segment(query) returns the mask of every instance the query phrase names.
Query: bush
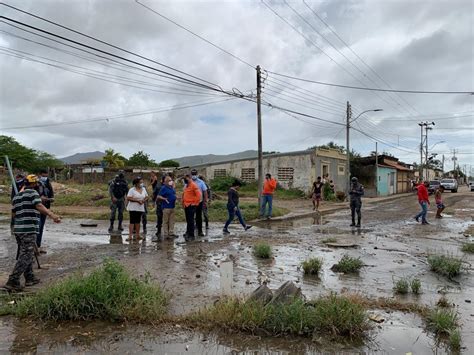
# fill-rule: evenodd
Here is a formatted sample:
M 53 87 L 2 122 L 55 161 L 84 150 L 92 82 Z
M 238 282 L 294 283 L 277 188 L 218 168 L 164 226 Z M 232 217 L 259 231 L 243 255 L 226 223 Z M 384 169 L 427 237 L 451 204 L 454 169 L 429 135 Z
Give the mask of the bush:
M 419 294 L 421 290 L 421 281 L 419 279 L 415 278 L 416 279 L 412 279 L 410 283 L 410 286 L 412 293 L 417 294 Z
M 265 243 L 259 243 L 254 246 L 254 255 L 259 258 L 266 259 L 270 258 L 272 254 L 270 245 Z
M 31 316 L 38 319 L 55 321 L 62 320 L 90 320 L 94 319 L 113 320 L 158 321 L 163 318 L 167 311 L 168 298 L 160 287 L 149 284 L 148 279 L 142 280 L 134 278 L 117 262 L 112 260 L 106 260 L 104 265 L 87 276 L 77 275 L 70 277 L 19 301 L 14 310 L 14 314 L 21 316 Z
M 395 293 L 400 294 L 407 294 L 409 291 L 409 282 L 407 278 L 401 278 L 395 282 L 394 289 Z
M 259 302 L 245 302 L 235 299 L 224 300 L 211 307 L 193 314 L 188 320 L 211 328 L 228 329 L 254 333 L 259 331 L 267 335 L 283 335 L 323 336 L 333 338 L 347 337 L 352 339 L 363 338 L 370 327 L 364 307 L 352 301 L 346 297 L 332 294 L 306 303 L 302 300 L 296 299 L 287 304 L 269 305 L 264 306 Z
M 323 260 L 320 258 L 313 258 L 306 260 L 302 263 L 302 267 L 305 275 L 317 275 L 321 269 L 322 268 Z
M 462 261 L 461 259 L 446 255 L 432 255 L 428 257 L 428 263 L 430 266 L 431 270 L 437 273 L 451 278 L 460 274 L 462 266 Z
M 209 184 L 210 184 L 211 190 L 216 191 L 227 191 L 232 185 L 236 179 L 235 177 L 227 176 L 223 177 L 217 177 L 211 180 Z M 245 184 L 245 182 L 241 181 L 243 187 Z
M 464 243 L 462 247 L 462 251 L 466 253 L 474 253 L 474 243 L 470 242 L 472 243 Z
M 364 265 L 364 264 L 360 258 L 354 258 L 347 255 L 344 255 L 338 263 L 334 265 L 331 269 L 336 272 L 349 273 L 357 273 Z
M 328 182 L 324 184 L 323 189 L 323 199 L 326 201 L 335 201 L 336 198 L 330 186 L 330 183 Z

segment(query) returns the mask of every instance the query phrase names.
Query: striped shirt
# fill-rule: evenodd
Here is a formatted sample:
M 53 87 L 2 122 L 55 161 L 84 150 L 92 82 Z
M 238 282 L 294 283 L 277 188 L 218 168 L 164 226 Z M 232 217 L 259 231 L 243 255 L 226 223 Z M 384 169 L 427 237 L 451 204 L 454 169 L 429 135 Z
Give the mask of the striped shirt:
M 38 193 L 32 189 L 26 189 L 23 191 L 18 193 L 12 200 L 12 210 L 15 214 L 14 223 L 14 234 L 22 234 L 39 233 L 39 227 L 40 213 L 35 207 L 42 202 Z

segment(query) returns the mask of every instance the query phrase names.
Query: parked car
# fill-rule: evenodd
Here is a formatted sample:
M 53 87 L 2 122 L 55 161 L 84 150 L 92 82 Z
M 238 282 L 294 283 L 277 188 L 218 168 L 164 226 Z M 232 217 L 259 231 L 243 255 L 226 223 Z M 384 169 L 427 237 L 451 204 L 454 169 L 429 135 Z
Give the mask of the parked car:
M 431 194 L 435 192 L 439 187 L 440 185 L 440 181 L 438 180 L 433 180 L 429 182 L 428 193 Z
M 454 193 L 458 191 L 458 183 L 456 179 L 443 179 L 442 181 L 441 179 L 440 185 L 444 187 L 445 190 L 449 190 Z
M 473 192 L 474 190 L 474 181 L 472 181 L 469 183 L 470 191 Z

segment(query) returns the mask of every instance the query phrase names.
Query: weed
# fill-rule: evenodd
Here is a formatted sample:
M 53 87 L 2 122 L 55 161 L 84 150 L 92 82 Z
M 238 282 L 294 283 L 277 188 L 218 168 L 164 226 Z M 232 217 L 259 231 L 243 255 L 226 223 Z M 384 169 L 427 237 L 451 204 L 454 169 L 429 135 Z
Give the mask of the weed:
M 437 308 L 432 310 L 428 315 L 426 320 L 428 329 L 432 331 L 437 335 L 449 335 L 457 328 L 458 322 L 458 316 L 455 310 L 449 309 L 441 309 Z
M 344 255 L 341 259 L 337 264 L 333 265 L 332 270 L 337 272 L 348 273 L 357 273 L 364 265 L 364 264 L 360 258 L 354 258 L 347 255 Z
M 157 321 L 163 318 L 166 313 L 168 298 L 161 289 L 142 280 L 131 277 L 124 267 L 114 260 L 106 260 L 103 266 L 86 276 L 82 275 L 75 275 L 44 289 L 33 295 L 19 300 L 14 310 L 14 314 L 21 316 L 30 316 L 38 319 L 55 321 L 60 320 L 89 320 L 93 319 L 114 320 Z
M 345 337 L 354 338 L 363 338 L 370 327 L 364 307 L 353 302 L 347 297 L 332 294 L 306 303 L 302 300 L 296 299 L 288 304 L 269 305 L 265 306 L 258 302 L 243 302 L 237 299 L 230 299 L 224 300 L 209 308 L 200 311 L 190 316 L 188 320 L 202 325 L 209 328 L 223 328 L 254 333 L 260 332 L 273 335 L 296 335 L 311 336 L 316 333 L 331 338 Z
M 419 279 L 415 278 L 410 281 L 410 286 L 412 293 L 417 294 L 419 294 L 421 290 L 421 281 Z
M 430 255 L 428 258 L 428 263 L 430 266 L 431 270 L 439 274 L 446 276 L 450 278 L 459 275 L 461 272 L 462 264 L 462 260 L 458 258 L 452 256 L 446 255 Z
M 447 308 L 451 307 L 451 305 L 447 298 L 444 295 L 440 297 L 436 304 L 438 307 L 443 308 Z
M 409 291 L 409 282 L 407 278 L 401 278 L 395 282 L 394 289 L 395 293 L 400 294 L 407 294 Z
M 269 244 L 263 243 L 259 243 L 255 245 L 254 248 L 253 252 L 256 257 L 264 259 L 268 259 L 270 258 L 272 254 L 271 247 Z
M 320 258 L 313 258 L 306 260 L 302 263 L 302 267 L 304 272 L 304 274 L 311 275 L 317 275 L 321 269 L 322 268 L 323 260 Z
M 452 330 L 449 336 L 448 343 L 449 347 L 452 351 L 459 352 L 461 348 L 462 339 L 461 336 L 459 329 Z
M 472 242 L 468 243 L 464 243 L 461 250 L 466 253 L 474 253 L 474 243 Z
M 337 238 L 333 237 L 329 237 L 324 239 L 321 241 L 323 244 L 331 243 L 335 243 L 337 242 Z

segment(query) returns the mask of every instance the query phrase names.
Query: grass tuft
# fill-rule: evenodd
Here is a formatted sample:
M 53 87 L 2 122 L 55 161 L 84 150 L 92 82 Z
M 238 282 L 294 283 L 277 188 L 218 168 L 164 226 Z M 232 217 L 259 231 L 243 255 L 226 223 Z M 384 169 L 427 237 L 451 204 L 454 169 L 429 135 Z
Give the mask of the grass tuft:
M 462 260 L 458 258 L 452 256 L 446 255 L 430 255 L 428 258 L 428 263 L 430 266 L 431 270 L 437 273 L 451 278 L 460 274 L 462 267 Z
M 357 273 L 364 265 L 364 264 L 360 258 L 354 258 L 347 255 L 344 255 L 341 259 L 337 264 L 333 265 L 332 270 L 337 272 L 348 273 Z
M 142 279 L 133 278 L 118 262 L 111 260 L 106 260 L 102 266 L 86 276 L 82 275 L 75 275 L 44 289 L 33 295 L 19 300 L 14 310 L 14 314 L 21 316 L 30 316 L 37 319 L 54 321 L 63 320 L 90 320 L 94 319 L 109 320 L 158 321 L 164 317 L 167 311 L 168 297 L 159 287 L 150 284 L 148 278 Z
M 415 278 L 410 281 L 410 286 L 412 293 L 416 294 L 420 294 L 421 288 L 421 281 L 419 279 Z
M 474 243 L 472 242 L 468 243 L 464 243 L 461 250 L 466 253 L 474 253 Z
M 450 347 L 451 351 L 458 352 L 461 350 L 461 346 L 462 340 L 461 334 L 459 329 L 455 329 L 450 333 L 448 341 L 449 349 Z
M 395 293 L 400 294 L 407 294 L 409 291 L 410 284 L 408 279 L 406 278 L 401 278 L 396 281 L 394 285 L 394 289 Z
M 188 320 L 208 328 L 220 328 L 251 333 L 263 333 L 267 335 L 301 335 L 310 337 L 314 334 L 323 335 L 331 339 L 346 337 L 354 339 L 363 338 L 370 327 L 364 307 L 353 302 L 347 297 L 332 294 L 328 296 L 319 298 L 308 303 L 297 299 L 288 304 L 269 305 L 265 306 L 258 302 L 244 302 L 237 299 L 226 299 L 209 308 L 200 311 L 190 316 Z
M 449 335 L 457 329 L 458 321 L 458 315 L 455 310 L 449 309 L 440 309 L 439 308 L 431 310 L 427 317 L 427 325 L 428 329 L 434 332 L 437 336 L 444 335 Z
M 265 243 L 259 243 L 255 245 L 254 248 L 253 252 L 256 257 L 264 259 L 268 259 L 271 257 L 272 253 L 271 247 L 269 244 Z
M 307 260 L 306 260 L 302 263 L 302 267 L 305 275 L 317 275 L 321 269 L 322 268 L 323 260 L 320 258 L 311 258 Z

